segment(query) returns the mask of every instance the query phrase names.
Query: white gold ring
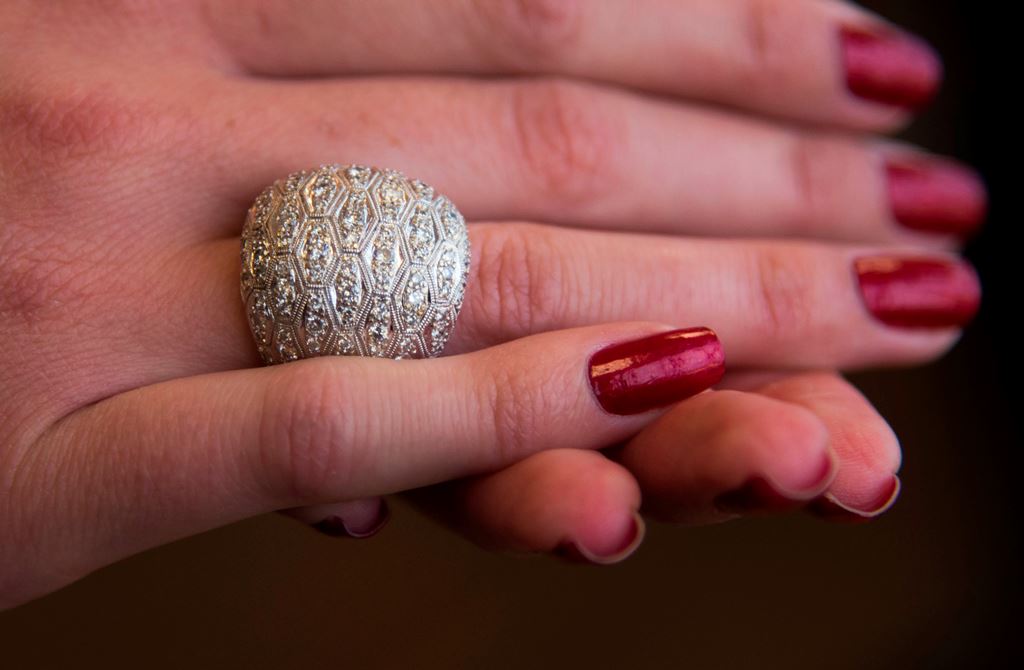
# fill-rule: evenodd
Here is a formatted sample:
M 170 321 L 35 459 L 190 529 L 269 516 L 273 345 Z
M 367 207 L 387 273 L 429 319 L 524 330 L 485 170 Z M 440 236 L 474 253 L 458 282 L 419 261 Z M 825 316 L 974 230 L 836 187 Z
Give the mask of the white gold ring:
M 398 172 L 367 167 L 331 165 L 292 174 L 262 191 L 249 210 L 242 234 L 241 267 L 241 293 L 256 346 L 268 365 L 321 355 L 357 355 L 397 358 L 437 357 L 449 339 L 463 299 L 471 252 L 464 219 L 450 201 L 419 180 L 409 180 Z

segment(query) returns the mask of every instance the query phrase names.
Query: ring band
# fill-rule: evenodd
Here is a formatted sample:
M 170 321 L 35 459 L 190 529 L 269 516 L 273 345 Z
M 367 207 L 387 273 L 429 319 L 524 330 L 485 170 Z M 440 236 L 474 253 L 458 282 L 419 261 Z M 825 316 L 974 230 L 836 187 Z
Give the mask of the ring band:
M 265 363 L 273 364 L 322 355 L 357 355 L 396 358 L 437 357 L 449 339 L 463 299 L 470 260 L 470 249 L 465 220 L 450 200 L 419 180 L 409 180 L 399 172 L 356 165 L 330 166 L 291 174 L 264 190 L 249 209 L 241 238 L 241 294 L 256 345 Z

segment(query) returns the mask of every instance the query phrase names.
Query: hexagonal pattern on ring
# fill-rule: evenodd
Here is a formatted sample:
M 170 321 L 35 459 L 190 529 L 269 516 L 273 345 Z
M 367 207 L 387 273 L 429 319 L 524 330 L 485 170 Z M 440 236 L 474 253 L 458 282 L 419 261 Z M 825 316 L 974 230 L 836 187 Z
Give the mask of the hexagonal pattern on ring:
M 254 340 L 265 363 L 271 364 L 324 355 L 356 355 L 398 358 L 417 358 L 439 356 L 449 338 L 462 303 L 470 261 L 470 247 L 464 218 L 449 200 L 426 184 L 393 171 L 355 165 L 333 165 L 291 174 L 264 190 L 249 209 L 241 239 L 241 294 Z

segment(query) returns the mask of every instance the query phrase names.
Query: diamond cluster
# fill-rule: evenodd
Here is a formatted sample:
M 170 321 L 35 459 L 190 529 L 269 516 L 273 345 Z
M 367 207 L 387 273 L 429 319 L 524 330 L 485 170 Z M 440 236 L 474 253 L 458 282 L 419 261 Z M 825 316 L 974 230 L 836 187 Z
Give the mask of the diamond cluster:
M 471 259 L 465 220 L 450 201 L 422 182 L 410 180 L 398 172 L 362 166 L 329 166 L 291 174 L 260 193 L 247 214 L 241 245 L 241 293 L 254 339 L 264 361 L 270 364 L 323 355 L 358 355 L 397 358 L 421 358 L 439 355 L 449 339 L 462 302 Z

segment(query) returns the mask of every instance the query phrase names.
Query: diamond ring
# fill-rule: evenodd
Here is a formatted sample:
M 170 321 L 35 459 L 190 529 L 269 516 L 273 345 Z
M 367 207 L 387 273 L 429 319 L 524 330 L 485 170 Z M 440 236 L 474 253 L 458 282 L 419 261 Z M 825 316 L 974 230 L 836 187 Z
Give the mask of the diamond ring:
M 410 180 L 398 172 L 355 165 L 334 165 L 292 174 L 264 190 L 249 209 L 241 238 L 241 292 L 253 337 L 266 364 L 324 355 L 357 355 L 397 358 L 437 357 L 449 339 L 462 302 L 471 256 L 465 220 L 450 200 L 418 180 Z

